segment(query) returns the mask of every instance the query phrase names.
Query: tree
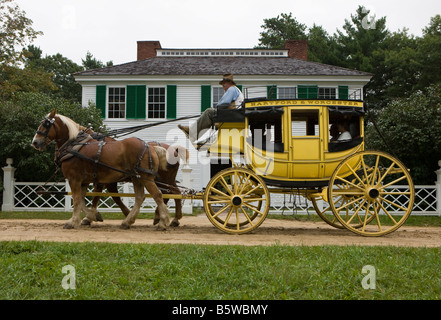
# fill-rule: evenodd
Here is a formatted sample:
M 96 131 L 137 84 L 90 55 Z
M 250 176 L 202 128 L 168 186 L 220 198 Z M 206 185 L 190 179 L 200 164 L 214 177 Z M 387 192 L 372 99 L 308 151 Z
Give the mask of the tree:
M 33 41 L 37 36 L 43 33 L 39 31 L 35 31 L 32 27 L 32 20 L 25 16 L 25 12 L 20 9 L 18 5 L 15 4 L 13 0 L 0 0 L 0 64 L 15 64 L 21 60 L 22 56 L 22 52 L 21 47 L 24 47 L 28 43 Z
M 423 36 L 418 43 L 418 53 L 421 66 L 421 74 L 418 80 L 417 89 L 422 89 L 432 84 L 441 82 L 441 17 L 439 14 L 434 17 L 432 17 L 428 27 L 423 29 Z
M 55 108 L 60 113 L 69 117 L 78 123 L 89 127 L 89 123 L 97 132 L 99 127 L 103 125 L 100 113 L 94 105 L 83 107 L 78 103 L 73 103 L 65 99 L 41 93 L 29 92 L 19 92 L 11 99 L 7 101 L 0 101 L 0 133 L 0 163 L 5 164 L 6 158 L 10 157 L 14 159 L 14 165 L 17 169 L 16 176 L 17 181 L 47 181 L 55 171 L 55 166 L 53 160 L 54 150 L 54 146 L 50 145 L 47 150 L 43 152 L 39 152 L 31 147 L 31 142 L 36 130 L 46 115 Z M 61 178 L 61 174 L 57 177 Z
M 296 19 L 292 17 L 292 13 L 287 14 L 283 13 L 275 18 L 264 19 L 264 23 L 261 27 L 265 30 L 260 33 L 259 43 L 258 48 L 283 49 L 285 44 L 286 40 L 303 40 L 307 38 L 305 31 L 307 27 L 303 24 L 298 22 Z
M 93 55 L 88 51 L 85 59 L 82 59 L 82 64 L 84 68 L 84 70 L 88 70 L 102 68 L 108 66 L 113 66 L 113 62 L 111 61 L 109 61 L 105 64 L 93 57 Z
M 372 60 L 372 56 L 375 51 L 382 48 L 385 40 L 389 33 L 386 27 L 386 17 L 374 20 L 369 18 L 370 11 L 363 6 L 359 6 L 355 15 L 351 15 L 350 21 L 346 19 L 343 27 L 344 31 L 337 30 L 337 34 L 335 35 L 335 39 L 339 53 L 340 65 L 349 68 L 369 72 L 373 72 L 375 68 Z
M 441 141 L 439 138 L 441 135 L 441 84 L 431 86 L 422 91 L 416 91 L 410 97 L 397 99 L 387 105 L 381 110 L 377 110 L 376 124 L 386 140 L 386 144 L 377 133 L 372 125 L 369 125 L 366 131 L 366 139 L 369 149 L 377 149 L 394 153 L 411 171 L 412 178 L 416 184 L 433 184 L 436 179 L 434 171 L 438 169 L 438 160 L 441 160 Z M 388 146 L 393 149 L 389 150 Z
M 65 98 L 74 102 L 81 102 L 81 86 L 74 79 L 73 74 L 83 70 L 83 68 L 69 59 L 63 56 L 59 53 L 53 55 L 42 57 L 42 50 L 30 44 L 26 50 L 27 52 L 25 62 L 26 69 L 31 69 L 37 72 L 43 72 L 51 74 L 51 79 L 58 89 L 56 95 Z

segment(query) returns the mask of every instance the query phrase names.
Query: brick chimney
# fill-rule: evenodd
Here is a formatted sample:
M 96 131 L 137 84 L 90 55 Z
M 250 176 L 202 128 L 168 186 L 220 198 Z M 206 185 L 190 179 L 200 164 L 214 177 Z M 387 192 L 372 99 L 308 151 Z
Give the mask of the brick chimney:
M 308 48 L 307 50 L 307 40 L 287 40 L 285 43 L 284 49 L 288 49 L 288 55 L 290 58 L 294 58 L 307 61 Z
M 161 45 L 159 41 L 137 41 L 137 61 L 157 56 L 156 55 L 156 49 L 161 49 Z

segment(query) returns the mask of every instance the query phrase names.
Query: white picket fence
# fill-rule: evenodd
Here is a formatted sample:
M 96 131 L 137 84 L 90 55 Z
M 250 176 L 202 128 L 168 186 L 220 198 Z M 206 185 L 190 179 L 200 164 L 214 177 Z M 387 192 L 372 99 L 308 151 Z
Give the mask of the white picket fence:
M 49 182 L 45 183 L 37 182 L 15 182 L 13 177 L 15 169 L 11 166 L 12 160 L 8 159 L 7 166 L 2 168 L 4 172 L 4 186 L 2 211 L 72 211 L 72 201 L 71 196 L 62 194 L 70 191 L 69 186 L 67 182 Z M 423 215 L 436 215 L 441 216 L 441 169 L 437 171 L 438 179 L 435 185 L 415 186 L 415 202 L 412 214 Z M 270 212 L 287 215 L 295 215 L 316 214 L 311 202 L 296 192 L 291 195 L 275 194 L 271 194 L 270 208 Z M 121 211 L 110 197 L 101 199 L 98 207 L 100 211 L 104 212 Z M 184 203 L 183 213 L 191 213 L 193 208 L 202 206 L 202 201 L 186 199 Z M 140 212 L 154 212 L 156 205 L 152 198 L 146 198 Z M 119 193 L 133 193 L 133 189 L 131 183 L 121 183 L 119 186 Z M 56 193 L 43 195 L 36 192 L 44 185 L 51 188 L 49 190 Z M 130 208 L 133 204 L 135 199 L 128 197 L 122 197 L 122 201 Z M 191 169 L 187 170 L 183 176 L 184 180 L 190 181 Z M 169 200 L 168 205 L 172 211 L 174 208 L 174 200 Z M 403 187 L 395 186 L 394 191 L 406 191 Z M 390 206 L 385 208 L 393 213 L 397 208 Z M 88 206 L 92 203 L 89 196 L 86 201 Z M 393 202 L 400 204 L 398 199 L 389 199 Z

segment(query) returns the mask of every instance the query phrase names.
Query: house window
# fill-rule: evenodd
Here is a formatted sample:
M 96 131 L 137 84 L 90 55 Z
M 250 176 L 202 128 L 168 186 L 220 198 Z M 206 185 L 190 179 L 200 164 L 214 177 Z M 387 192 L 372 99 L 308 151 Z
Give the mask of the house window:
M 295 99 L 296 97 L 296 87 L 279 87 L 278 90 L 278 98 L 281 99 Z
M 166 102 L 166 97 L 165 88 L 163 87 L 158 87 L 154 88 L 148 88 L 148 118 L 165 118 Z
M 108 118 L 125 118 L 126 102 L 126 89 L 123 87 L 115 87 L 113 88 L 109 88 L 108 95 L 108 102 L 109 100 L 108 109 Z
M 321 99 L 336 99 L 336 88 L 322 87 L 320 88 L 318 88 L 318 98 Z
M 224 94 L 225 92 L 223 88 L 224 87 L 213 87 L 213 95 L 212 104 L 213 108 L 216 107 L 216 106 L 221 98 Z

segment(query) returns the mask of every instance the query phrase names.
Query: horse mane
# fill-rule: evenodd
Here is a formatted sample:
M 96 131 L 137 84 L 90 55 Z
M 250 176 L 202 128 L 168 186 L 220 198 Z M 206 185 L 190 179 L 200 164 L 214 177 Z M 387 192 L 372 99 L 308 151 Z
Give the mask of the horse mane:
M 80 131 L 80 125 L 75 122 L 71 119 L 65 116 L 58 114 L 55 116 L 59 118 L 65 124 L 68 129 L 69 133 L 69 140 L 75 139 L 78 135 Z

